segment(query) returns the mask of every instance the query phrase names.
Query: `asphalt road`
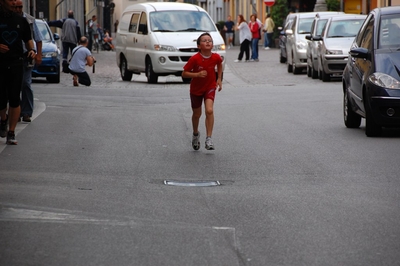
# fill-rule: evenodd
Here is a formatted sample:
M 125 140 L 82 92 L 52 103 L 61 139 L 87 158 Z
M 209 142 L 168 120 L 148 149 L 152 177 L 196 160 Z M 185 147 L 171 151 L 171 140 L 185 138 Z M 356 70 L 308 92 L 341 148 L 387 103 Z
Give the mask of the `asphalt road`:
M 400 265 L 400 198 L 399 163 L 400 129 L 385 130 L 381 138 L 366 138 L 364 121 L 359 129 L 345 129 L 342 114 L 341 81 L 325 82 L 287 73 L 285 64 L 279 64 L 278 50 L 260 50 L 260 63 L 233 63 L 239 51 L 236 46 L 228 51 L 222 91 L 217 93 L 215 104 L 214 151 L 204 150 L 204 116 L 201 124 L 202 142 L 200 151 L 193 151 L 191 147 L 191 111 L 187 84 L 183 84 L 179 77 L 160 77 L 159 84 L 147 84 L 144 75 L 137 76 L 130 82 L 123 82 L 119 76 L 114 52 L 102 52 L 97 55 L 97 64 L 92 87 L 72 87 L 72 77 L 64 73 L 60 84 L 34 83 L 36 106 L 32 124 L 19 123 L 17 132 L 18 146 L 6 146 L 1 138 L 0 147 L 0 265 L 224 265 L 228 266 L 295 265 Z M 166 185 L 170 180 L 182 186 Z

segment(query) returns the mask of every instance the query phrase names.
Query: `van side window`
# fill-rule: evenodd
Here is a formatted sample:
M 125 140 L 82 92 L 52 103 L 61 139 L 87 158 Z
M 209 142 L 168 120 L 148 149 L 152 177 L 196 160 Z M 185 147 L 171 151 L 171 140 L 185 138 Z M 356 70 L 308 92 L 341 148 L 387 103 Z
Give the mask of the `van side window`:
M 133 14 L 133 16 L 132 16 L 129 28 L 129 32 L 131 32 L 136 33 L 138 24 L 139 16 L 139 14 Z
M 139 34 L 147 35 L 148 31 L 147 24 L 147 16 L 145 12 L 142 12 L 139 24 L 139 28 L 138 33 Z
M 122 16 L 119 24 L 119 28 L 123 30 L 123 31 L 127 31 L 130 25 L 131 15 L 132 14 L 127 13 L 126 14 L 122 14 L 124 15 Z

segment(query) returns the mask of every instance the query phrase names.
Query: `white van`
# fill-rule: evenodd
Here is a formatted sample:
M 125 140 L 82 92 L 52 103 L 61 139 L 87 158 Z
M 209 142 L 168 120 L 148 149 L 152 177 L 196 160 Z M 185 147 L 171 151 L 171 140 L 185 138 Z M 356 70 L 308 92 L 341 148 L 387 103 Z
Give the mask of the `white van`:
M 124 81 L 130 81 L 133 74 L 145 73 L 149 83 L 157 83 L 159 76 L 175 75 L 180 76 L 188 59 L 198 51 L 196 40 L 203 32 L 209 32 L 213 39 L 214 52 L 220 54 L 223 60 L 223 68 L 225 64 L 225 45 L 222 37 L 215 24 L 206 11 L 200 7 L 192 4 L 188 4 L 172 2 L 147 2 L 129 6 L 124 10 L 121 16 L 116 36 L 116 58 L 117 64 L 120 69 L 121 76 Z M 190 79 L 183 78 L 183 82 L 190 82 Z

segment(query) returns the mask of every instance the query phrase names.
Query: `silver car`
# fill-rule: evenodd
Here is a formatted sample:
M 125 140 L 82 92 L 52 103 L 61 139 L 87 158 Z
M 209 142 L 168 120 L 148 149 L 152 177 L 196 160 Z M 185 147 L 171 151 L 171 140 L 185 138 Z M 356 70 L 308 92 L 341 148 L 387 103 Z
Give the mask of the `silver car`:
M 317 54 L 318 45 L 320 41 L 314 41 L 314 36 L 320 36 L 329 18 L 335 15 L 344 15 L 344 12 L 333 12 L 324 14 L 319 13 L 315 15 L 311 28 L 311 33 L 306 35 L 305 37 L 308 41 L 307 49 L 306 53 L 307 59 L 307 75 L 314 79 L 318 78 L 318 59 Z
M 298 74 L 305 70 L 307 66 L 307 58 L 306 53 L 307 45 L 307 41 L 304 37 L 308 34 L 310 34 L 312 22 L 313 22 L 314 18 L 317 13 L 323 14 L 327 13 L 330 14 L 333 12 L 301 12 L 295 14 L 291 28 L 288 28 L 285 32 L 287 37 L 286 42 L 287 64 L 287 71 L 296 74 Z
M 320 37 L 314 37 L 314 41 L 323 41 L 318 43 L 318 70 L 319 78 L 325 81 L 329 81 L 331 77 L 341 77 L 348 60 L 348 53 L 355 37 L 356 36 L 366 17 L 366 15 L 349 15 L 337 16 L 331 17 L 326 24 L 323 32 Z

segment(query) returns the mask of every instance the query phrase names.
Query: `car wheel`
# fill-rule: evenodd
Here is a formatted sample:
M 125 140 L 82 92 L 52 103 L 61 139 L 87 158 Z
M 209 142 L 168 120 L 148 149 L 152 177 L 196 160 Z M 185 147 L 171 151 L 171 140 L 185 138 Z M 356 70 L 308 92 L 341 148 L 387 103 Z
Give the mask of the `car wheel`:
M 280 56 L 280 63 L 285 63 L 286 62 L 286 58 L 281 55 Z
M 368 97 L 364 97 L 365 101 L 365 106 L 364 104 L 365 109 L 365 113 L 366 117 L 365 116 L 366 122 L 366 132 L 365 132 L 368 137 L 373 137 L 380 136 L 382 132 L 382 128 L 378 125 L 376 123 L 373 118 L 372 111 L 370 107 L 370 103 L 369 102 Z
M 361 122 L 361 116 L 356 113 L 353 111 L 351 103 L 348 96 L 348 91 L 344 92 L 343 102 L 343 106 L 344 122 L 347 128 L 357 128 L 360 126 Z
M 153 70 L 151 59 L 147 59 L 146 62 L 146 74 L 148 82 L 152 84 L 157 83 L 158 79 L 158 76 Z
M 328 75 L 322 68 L 321 74 L 321 78 L 323 82 L 327 82 L 330 81 L 330 75 Z
M 288 63 L 287 64 L 287 71 L 288 73 L 292 73 L 293 69 L 292 65 Z
M 125 57 L 121 58 L 120 67 L 120 71 L 121 77 L 123 81 L 131 81 L 133 73 L 127 69 L 127 62 L 125 58 L 123 58 Z
M 318 77 L 318 71 L 315 70 L 312 64 L 311 67 L 311 78 L 313 79 L 317 79 Z
M 60 83 L 60 71 L 57 75 L 51 76 L 46 77 L 46 80 L 50 83 Z
M 293 69 L 293 74 L 300 74 L 302 71 L 302 69 L 295 66 L 297 65 L 293 64 L 292 71 Z

